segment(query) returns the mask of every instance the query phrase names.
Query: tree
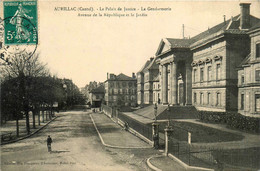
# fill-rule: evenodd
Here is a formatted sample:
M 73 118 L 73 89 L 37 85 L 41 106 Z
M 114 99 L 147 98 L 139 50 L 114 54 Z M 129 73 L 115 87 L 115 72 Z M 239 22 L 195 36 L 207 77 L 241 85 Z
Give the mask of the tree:
M 8 95 L 6 90 L 3 97 L 0 98 L 5 100 L 2 107 L 5 115 L 10 115 L 10 111 L 8 107 L 9 105 L 13 106 L 15 105 L 11 97 L 15 97 L 20 100 L 18 102 L 18 106 L 21 106 L 20 112 L 16 111 L 17 113 L 24 112 L 26 117 L 26 124 L 27 134 L 30 134 L 29 116 L 30 104 L 32 101 L 30 94 L 30 90 L 36 87 L 32 83 L 32 78 L 49 75 L 49 71 L 46 67 L 46 65 L 39 61 L 39 54 L 35 54 L 31 56 L 26 52 L 22 52 L 24 53 L 14 55 L 13 57 L 9 59 L 9 65 L 2 65 L 0 69 L 1 71 L 1 76 L 2 80 L 1 83 L 1 87 L 4 87 L 12 85 L 13 89 Z M 17 131 L 19 127 L 18 121 L 19 117 L 16 117 L 17 123 Z M 12 81 L 15 81 L 17 86 L 12 84 Z M 16 86 L 19 91 L 14 91 Z M 10 99 L 7 102 L 6 99 Z

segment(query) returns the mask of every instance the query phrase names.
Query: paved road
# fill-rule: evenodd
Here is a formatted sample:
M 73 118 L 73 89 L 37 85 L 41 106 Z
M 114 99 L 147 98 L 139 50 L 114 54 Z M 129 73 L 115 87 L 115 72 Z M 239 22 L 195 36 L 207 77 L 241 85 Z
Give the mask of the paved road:
M 124 150 L 107 148 L 103 146 L 98 136 L 91 120 L 89 116 L 90 112 L 72 111 L 74 112 L 68 112 L 57 114 L 61 116 L 37 134 L 28 139 L 12 144 L 5 145 L 1 147 L 1 170 L 6 171 L 16 170 L 23 171 L 35 170 L 40 171 L 51 170 L 70 170 L 74 171 L 85 170 L 115 170 L 119 171 L 138 170 L 146 170 L 148 169 L 145 163 L 146 156 L 152 155 L 156 152 L 150 149 L 145 149 L 141 150 L 137 149 L 132 149 Z M 48 153 L 47 151 L 46 140 L 48 134 L 53 138 L 53 146 L 52 144 L 53 153 Z

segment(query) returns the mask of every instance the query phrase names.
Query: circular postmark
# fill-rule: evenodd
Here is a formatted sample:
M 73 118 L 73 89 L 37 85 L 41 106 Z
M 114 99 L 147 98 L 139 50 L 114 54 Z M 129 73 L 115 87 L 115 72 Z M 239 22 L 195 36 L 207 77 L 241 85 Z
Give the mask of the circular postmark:
M 31 21 L 27 18 L 19 16 L 20 17 L 14 16 L 16 17 L 7 17 L 3 19 L 0 19 L 0 58 L 6 62 L 7 64 L 11 64 L 11 60 L 14 56 L 19 55 L 21 55 L 28 60 L 36 51 L 38 43 L 38 36 L 37 29 Z

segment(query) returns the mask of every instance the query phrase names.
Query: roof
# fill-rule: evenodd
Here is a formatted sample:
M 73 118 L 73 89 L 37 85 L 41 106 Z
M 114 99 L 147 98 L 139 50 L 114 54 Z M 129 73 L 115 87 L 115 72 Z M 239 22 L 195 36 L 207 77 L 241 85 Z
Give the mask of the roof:
M 172 49 L 173 48 L 189 48 L 190 44 L 194 42 L 196 40 L 192 39 L 180 39 L 166 38 L 166 39 L 170 44 Z
M 189 48 L 192 43 L 195 42 L 195 39 L 183 39 L 167 38 L 163 38 L 161 41 L 159 46 L 155 55 L 157 56 L 161 54 L 167 53 L 168 51 L 168 50 L 164 52 L 163 51 L 164 46 L 166 45 L 170 48 L 169 50 L 176 48 Z
M 154 58 L 149 64 L 147 67 L 142 70 L 145 71 L 146 71 L 150 69 L 159 69 L 159 66 L 155 61 L 158 59 Z
M 191 47 L 194 47 L 212 39 L 219 35 L 220 35 L 224 33 L 239 34 L 246 34 L 247 32 L 247 30 L 242 30 L 239 28 L 240 24 L 240 15 L 238 15 L 230 19 L 225 22 L 223 22 L 207 30 L 191 38 L 195 40 L 195 41 L 192 45 L 191 43 Z M 255 26 L 260 20 L 260 19 L 250 15 L 250 22 L 251 28 L 255 27 Z
M 90 93 L 105 93 L 105 90 L 103 85 L 100 85 L 100 86 L 96 88 L 91 90 Z
M 237 68 L 241 68 L 245 65 L 247 65 L 250 61 L 251 58 L 251 54 L 250 54 L 245 58 L 244 59 L 241 63 Z
M 249 32 L 257 29 L 260 28 L 260 20 L 258 23 L 253 26 L 253 27 L 249 29 Z
M 130 77 L 122 73 L 121 73 L 118 75 L 113 79 L 109 79 L 106 81 L 110 80 L 108 81 L 135 81 L 138 79 Z
M 151 63 L 151 60 L 147 60 L 146 62 L 141 69 L 141 70 L 138 71 L 138 73 L 143 72 L 146 67 Z

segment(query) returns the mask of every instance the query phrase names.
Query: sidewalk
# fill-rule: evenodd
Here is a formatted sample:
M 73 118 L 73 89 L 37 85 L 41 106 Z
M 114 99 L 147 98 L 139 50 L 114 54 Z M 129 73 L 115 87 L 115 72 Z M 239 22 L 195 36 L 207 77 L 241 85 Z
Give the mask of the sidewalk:
M 42 129 L 49 124 L 49 123 L 57 118 L 57 116 L 56 116 L 52 118 L 52 120 L 46 119 L 46 115 L 45 113 L 44 119 L 44 123 L 42 123 L 42 115 L 40 118 L 40 125 L 38 125 L 38 115 L 35 116 L 35 127 L 37 128 L 33 128 L 33 122 L 32 113 L 30 113 L 29 116 L 30 126 L 30 130 L 31 132 L 28 136 L 26 129 L 26 122 L 25 118 L 19 120 L 19 137 L 16 137 L 16 120 L 8 121 L 0 127 L 0 130 L 1 134 L 8 133 L 12 133 L 11 140 L 1 141 L 1 145 L 3 145 L 11 143 L 16 142 L 29 137 L 33 135 Z M 57 113 L 55 114 L 57 115 Z
M 139 138 L 126 131 L 120 126 L 116 124 L 110 119 L 102 113 L 94 113 L 89 116 L 94 120 L 92 120 L 97 130 L 100 135 L 101 140 L 104 145 L 108 147 L 119 148 L 123 148 L 127 149 L 128 148 L 152 148 L 150 145 L 143 141 Z
M 100 138 L 104 146 L 112 148 L 125 149 L 133 149 L 131 150 L 146 149 L 151 151 L 153 150 L 151 146 L 147 143 L 127 131 L 126 131 L 120 126 L 111 120 L 111 118 L 107 117 L 105 114 L 101 113 L 92 113 L 94 114 L 90 114 L 90 116 Z M 156 150 L 152 156 L 150 151 L 150 153 L 146 157 L 147 164 L 150 169 L 153 170 L 162 171 L 160 170 L 167 171 L 172 171 L 193 170 L 203 170 L 203 168 L 200 168 L 190 167 L 185 164 L 177 159 L 170 157 L 164 156 L 163 151 L 163 150 L 159 152 L 160 151 Z

